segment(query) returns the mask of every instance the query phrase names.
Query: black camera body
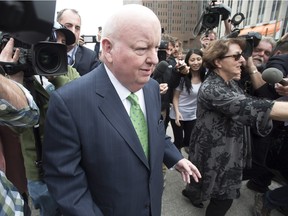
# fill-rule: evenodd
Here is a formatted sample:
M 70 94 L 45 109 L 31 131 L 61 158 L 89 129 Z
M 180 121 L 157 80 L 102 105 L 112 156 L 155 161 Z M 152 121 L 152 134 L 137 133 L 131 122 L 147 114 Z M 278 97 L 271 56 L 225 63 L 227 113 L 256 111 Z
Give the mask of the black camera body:
M 245 50 L 243 50 L 243 56 L 246 58 L 250 57 L 252 54 L 254 48 L 257 47 L 262 38 L 262 36 L 260 33 L 256 32 L 249 32 L 249 33 L 245 35 L 240 35 L 239 37 L 240 30 L 238 29 L 234 29 L 230 34 L 225 36 L 224 38 L 242 38 L 246 43 Z
M 246 42 L 245 50 L 243 50 L 243 56 L 246 58 L 250 57 L 252 54 L 254 48 L 258 46 L 259 42 L 261 41 L 262 35 L 260 33 L 256 32 L 249 32 L 248 34 L 239 36 L 237 37 L 243 38 L 247 41 Z
M 51 30 L 53 26 L 55 13 L 56 4 L 56 0 L 42 1 L 16 1 L 7 0 L 5 1 L 0 1 L 0 30 L 5 32 L 9 32 L 13 38 L 15 38 L 25 43 L 32 44 L 42 41 L 46 40 L 47 36 L 51 35 Z
M 157 52 L 159 62 L 164 61 L 162 60 L 166 60 L 167 56 L 166 49 L 167 51 L 169 42 L 164 40 L 161 40 L 158 50 L 158 54 Z
M 220 18 L 220 14 L 221 16 L 221 20 L 227 20 L 231 13 L 231 8 L 223 4 L 215 4 L 215 1 L 212 1 L 211 5 L 208 6 L 205 11 L 203 16 L 202 25 L 203 27 L 208 29 L 212 29 L 218 26 L 219 24 Z
M 0 29 L 2 31 L 0 42 L 0 52 L 12 36 L 14 39 L 14 47 L 20 49 L 20 54 L 19 61 L 15 63 L 0 62 L 0 64 L 4 70 L 4 73 L 11 75 L 23 70 L 25 76 L 38 75 L 48 76 L 66 74 L 68 65 L 67 60 L 67 49 L 66 45 L 48 41 L 49 37 L 51 37 L 55 14 L 56 0 L 51 0 L 47 1 L 0 1 Z
M 35 44 L 28 44 L 14 38 L 14 48 L 20 49 L 20 54 L 19 58 L 18 63 L 14 63 L 0 62 L 0 64 L 3 68 L 6 74 L 12 75 L 20 71 L 24 71 L 24 76 L 28 77 L 34 75 L 53 76 L 65 74 L 67 73 L 67 49 L 66 45 L 58 43 L 46 41 L 42 41 Z M 0 43 L 0 53 L 9 40 L 11 36 L 9 33 L 3 33 Z
M 168 50 L 168 46 L 169 42 L 164 40 L 161 40 L 159 48 L 159 50 L 165 50 L 165 52 L 167 48 Z

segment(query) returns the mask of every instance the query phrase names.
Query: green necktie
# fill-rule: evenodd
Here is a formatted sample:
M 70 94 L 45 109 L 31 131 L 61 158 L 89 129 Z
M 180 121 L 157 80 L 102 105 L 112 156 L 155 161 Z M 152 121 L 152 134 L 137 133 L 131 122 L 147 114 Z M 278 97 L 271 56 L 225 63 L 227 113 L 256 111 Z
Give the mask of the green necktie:
M 145 154 L 148 159 L 149 152 L 148 139 L 148 130 L 146 120 L 138 102 L 138 96 L 132 93 L 126 98 L 130 101 L 131 105 L 130 110 L 130 118 L 132 122 L 137 134 L 140 141 Z

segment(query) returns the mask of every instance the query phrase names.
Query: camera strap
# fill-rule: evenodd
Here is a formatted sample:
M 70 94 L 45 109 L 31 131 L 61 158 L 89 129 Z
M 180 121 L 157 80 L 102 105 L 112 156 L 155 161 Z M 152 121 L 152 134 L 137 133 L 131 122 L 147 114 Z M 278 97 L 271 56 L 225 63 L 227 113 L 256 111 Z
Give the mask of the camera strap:
M 44 174 L 43 173 L 42 164 L 42 142 L 41 140 L 39 123 L 33 126 L 33 132 L 35 144 L 36 156 L 35 164 L 37 168 L 39 168 L 40 175 Z M 26 87 L 30 92 L 34 99 L 37 105 L 37 106 L 41 107 L 42 106 L 37 98 L 34 82 L 37 82 L 34 77 L 30 77 L 25 79 L 25 85 Z

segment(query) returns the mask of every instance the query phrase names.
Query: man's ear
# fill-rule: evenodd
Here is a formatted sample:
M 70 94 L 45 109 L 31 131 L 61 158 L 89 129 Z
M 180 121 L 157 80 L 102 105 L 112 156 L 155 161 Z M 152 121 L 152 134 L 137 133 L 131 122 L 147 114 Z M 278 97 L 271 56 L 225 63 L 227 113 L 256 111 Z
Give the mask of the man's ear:
M 112 42 L 108 39 L 107 38 L 103 38 L 102 41 L 102 53 L 107 61 L 111 63 L 112 63 L 112 52 L 113 46 Z
M 280 50 L 277 50 L 274 55 L 278 55 L 282 54 Z

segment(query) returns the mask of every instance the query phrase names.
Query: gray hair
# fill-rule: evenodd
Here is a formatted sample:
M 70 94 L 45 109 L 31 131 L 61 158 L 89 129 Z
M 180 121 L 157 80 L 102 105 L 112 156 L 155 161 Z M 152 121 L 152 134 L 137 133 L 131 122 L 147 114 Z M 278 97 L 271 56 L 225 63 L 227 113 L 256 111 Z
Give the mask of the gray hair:
M 261 41 L 264 41 L 271 44 L 272 48 L 273 51 L 276 45 L 276 42 L 273 37 L 267 36 L 262 36 Z
M 63 13 L 68 10 L 72 11 L 73 13 L 78 15 L 80 18 L 81 20 L 81 17 L 76 9 L 73 9 L 65 8 L 57 12 L 57 17 L 56 18 L 57 22 L 60 22 L 62 17 Z

